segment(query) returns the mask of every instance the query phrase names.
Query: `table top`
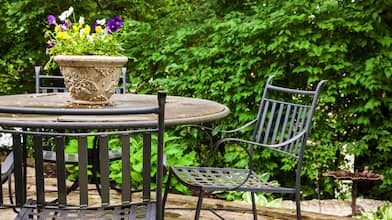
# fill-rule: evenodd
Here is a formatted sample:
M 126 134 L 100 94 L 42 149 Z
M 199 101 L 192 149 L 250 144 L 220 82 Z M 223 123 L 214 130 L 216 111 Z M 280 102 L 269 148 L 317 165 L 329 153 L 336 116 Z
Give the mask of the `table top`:
M 226 106 L 213 101 L 202 99 L 174 96 L 167 96 L 166 102 L 165 121 L 166 126 L 185 124 L 195 124 L 217 120 L 226 117 L 230 111 Z M 35 108 L 50 108 L 63 109 L 88 108 L 85 106 L 77 106 L 71 102 L 71 99 L 68 93 L 50 93 L 46 94 L 27 94 L 0 96 L 0 105 L 8 107 Z M 131 121 L 147 123 L 156 123 L 152 115 L 106 115 L 89 115 L 85 116 L 71 115 L 44 115 L 42 114 L 28 115 L 0 113 L 0 119 L 28 121 L 50 121 L 73 122 L 102 122 Z M 94 108 L 117 109 L 139 107 L 150 107 L 157 104 L 157 95 L 127 94 L 116 94 L 112 96 L 109 105 L 102 107 L 95 106 Z

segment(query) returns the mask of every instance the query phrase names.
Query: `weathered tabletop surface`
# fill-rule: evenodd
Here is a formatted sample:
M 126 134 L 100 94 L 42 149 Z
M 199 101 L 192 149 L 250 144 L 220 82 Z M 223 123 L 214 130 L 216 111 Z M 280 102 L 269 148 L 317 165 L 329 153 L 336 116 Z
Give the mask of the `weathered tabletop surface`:
M 229 109 L 223 105 L 209 100 L 193 98 L 173 96 L 167 96 L 166 103 L 165 123 L 167 126 L 174 125 L 202 123 L 217 120 L 223 118 L 229 114 Z M 77 108 L 86 108 L 86 106 L 76 106 L 72 103 L 68 93 L 51 93 L 47 94 L 28 94 L 0 96 L 0 105 L 10 107 L 39 108 L 54 108 L 58 109 Z M 71 122 L 76 121 L 80 122 L 87 121 L 101 122 L 120 121 L 148 121 L 153 119 L 151 115 L 140 115 L 136 116 L 124 115 L 118 115 L 98 116 L 90 115 L 86 116 L 56 115 L 28 115 L 0 113 L 0 119 L 39 121 L 67 121 Z M 157 105 L 157 95 L 125 94 L 116 94 L 112 96 L 110 104 L 104 107 L 93 107 L 96 108 L 121 108 L 144 107 Z

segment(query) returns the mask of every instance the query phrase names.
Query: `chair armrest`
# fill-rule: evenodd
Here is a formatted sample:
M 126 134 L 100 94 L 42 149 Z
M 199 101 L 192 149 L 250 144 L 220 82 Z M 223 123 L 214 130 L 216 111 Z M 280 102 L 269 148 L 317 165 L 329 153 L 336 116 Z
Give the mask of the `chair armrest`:
M 256 120 L 251 120 L 253 121 L 250 121 L 238 128 L 230 130 L 218 130 L 215 132 L 219 133 L 223 133 L 221 134 L 228 133 L 234 133 L 243 130 L 243 129 L 248 127 L 256 122 Z M 200 125 L 185 125 L 185 127 L 190 127 L 199 128 L 200 130 L 213 132 L 215 130 L 212 128 Z
M 252 149 L 251 149 L 253 152 L 253 146 L 259 146 L 261 147 L 273 149 L 278 151 L 280 150 L 276 148 L 279 148 L 285 146 L 294 142 L 298 140 L 303 137 L 306 133 L 306 131 L 303 131 L 301 132 L 289 139 L 285 141 L 278 144 L 264 144 L 257 142 L 236 138 L 224 138 L 220 140 L 217 142 L 216 143 L 213 151 L 216 151 L 219 147 L 221 145 L 226 142 L 235 142 L 239 144 L 239 143 L 252 145 Z M 288 154 L 287 152 L 281 151 L 283 153 Z
M 244 129 L 252 125 L 256 122 L 256 118 L 255 120 L 250 121 L 238 128 L 231 130 L 222 130 L 217 132 L 230 134 L 232 133 L 235 133 Z
M 221 137 L 214 139 L 214 137 L 218 134 L 222 135 L 227 134 L 233 134 L 242 130 L 252 125 L 257 121 L 255 120 L 251 120 L 253 121 L 250 121 L 238 128 L 230 130 L 216 130 L 215 132 L 214 128 L 204 126 L 200 125 L 185 125 L 181 127 L 184 128 L 196 128 L 200 130 L 206 134 L 209 139 L 210 145 L 212 148 L 215 142 Z
M 281 143 L 277 144 L 264 144 L 257 142 L 247 140 L 236 138 L 225 138 L 218 141 L 216 145 L 219 145 L 225 142 L 231 142 L 244 143 L 259 146 L 267 148 L 277 148 L 282 147 L 291 143 L 298 140 L 300 138 L 307 132 L 304 131 L 302 132 L 301 132 L 289 139 Z

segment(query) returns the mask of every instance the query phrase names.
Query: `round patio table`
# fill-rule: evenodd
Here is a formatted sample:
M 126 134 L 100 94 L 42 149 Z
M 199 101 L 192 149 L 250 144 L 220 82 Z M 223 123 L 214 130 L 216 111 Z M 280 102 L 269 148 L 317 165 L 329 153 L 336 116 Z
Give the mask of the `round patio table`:
M 113 122 L 116 124 L 126 121 L 128 125 L 130 121 L 137 125 L 143 124 L 147 126 L 153 126 L 156 122 L 151 115 L 93 115 L 71 115 L 67 114 L 63 115 L 45 115 L 45 110 L 56 109 L 64 110 L 93 108 L 102 109 L 115 109 L 119 110 L 129 108 L 136 108 L 149 107 L 153 105 L 157 105 L 157 95 L 127 94 L 117 94 L 113 95 L 109 105 L 103 106 L 86 106 L 73 104 L 68 93 L 49 93 L 47 94 L 24 94 L 0 96 L 0 104 L 2 108 L 6 108 L 15 109 L 14 113 L 0 113 L 0 119 L 16 121 L 35 121 L 40 122 L 44 121 L 53 122 L 79 122 L 81 125 L 86 122 L 97 122 L 97 124 L 104 122 Z M 169 126 L 189 124 L 195 124 L 213 121 L 226 117 L 229 113 L 229 108 L 216 102 L 204 99 L 174 96 L 167 96 L 166 102 L 165 125 Z M 16 109 L 24 109 L 28 108 L 41 114 L 18 114 Z

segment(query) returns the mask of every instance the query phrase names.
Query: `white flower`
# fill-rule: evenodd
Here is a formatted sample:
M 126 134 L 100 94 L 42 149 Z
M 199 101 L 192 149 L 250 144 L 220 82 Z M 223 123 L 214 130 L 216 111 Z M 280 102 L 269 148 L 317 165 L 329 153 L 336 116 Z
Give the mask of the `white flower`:
M 83 18 L 82 15 L 79 19 L 78 23 L 80 24 L 84 24 L 85 22 L 84 16 Z
M 67 18 L 72 14 L 74 9 L 73 9 L 72 5 L 68 10 L 64 11 L 59 17 L 59 18 L 61 21 L 65 21 L 66 19 Z
M 95 41 L 94 40 L 94 38 L 90 35 L 88 35 L 86 36 L 88 41 L 91 42 Z
M 72 5 L 68 10 L 66 16 L 68 17 L 72 14 L 74 9 L 73 9 Z
M 79 32 L 80 32 L 80 36 L 82 36 L 85 30 L 84 28 L 81 28 Z
M 96 20 L 96 23 L 100 25 L 105 25 L 106 23 L 106 19 L 102 19 L 100 20 Z
M 9 133 L 5 134 L 0 134 L 1 135 L 0 138 L 0 147 L 11 147 L 13 142 L 12 141 L 12 135 Z

